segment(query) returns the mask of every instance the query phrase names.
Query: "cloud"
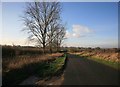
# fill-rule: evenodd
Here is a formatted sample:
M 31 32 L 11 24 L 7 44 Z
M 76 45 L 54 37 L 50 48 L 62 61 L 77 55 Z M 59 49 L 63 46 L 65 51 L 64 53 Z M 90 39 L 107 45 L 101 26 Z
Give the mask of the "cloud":
M 78 38 L 83 37 L 92 32 L 92 30 L 85 26 L 79 25 L 72 25 L 72 32 L 66 31 L 66 37 L 69 38 Z
M 71 37 L 71 33 L 68 31 L 66 31 L 66 33 L 65 37 L 67 38 Z

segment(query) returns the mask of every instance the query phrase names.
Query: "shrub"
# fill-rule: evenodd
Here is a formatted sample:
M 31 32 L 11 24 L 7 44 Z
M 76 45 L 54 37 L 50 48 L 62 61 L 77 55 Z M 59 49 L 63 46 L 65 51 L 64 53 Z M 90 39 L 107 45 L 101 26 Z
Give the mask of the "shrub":
M 15 49 L 14 49 L 10 47 L 2 47 L 2 57 L 14 57 L 15 55 Z
M 42 54 L 42 50 L 38 48 L 34 48 L 28 47 L 29 48 L 23 47 L 9 46 L 2 46 L 2 57 L 4 58 L 9 57 L 13 57 L 21 55 L 29 55 Z

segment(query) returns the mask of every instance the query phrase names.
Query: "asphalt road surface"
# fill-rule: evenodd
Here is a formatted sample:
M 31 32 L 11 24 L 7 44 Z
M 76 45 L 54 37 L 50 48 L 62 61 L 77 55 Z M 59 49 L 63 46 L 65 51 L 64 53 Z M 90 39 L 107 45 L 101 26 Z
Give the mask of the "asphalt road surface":
M 83 58 L 72 54 L 68 54 L 68 59 L 66 68 L 64 74 L 64 80 L 62 84 L 63 85 L 118 85 L 119 83 L 119 77 L 118 79 L 119 75 L 118 70 L 116 70 L 110 67 L 100 63 L 98 63 L 92 60 L 88 60 L 87 58 Z

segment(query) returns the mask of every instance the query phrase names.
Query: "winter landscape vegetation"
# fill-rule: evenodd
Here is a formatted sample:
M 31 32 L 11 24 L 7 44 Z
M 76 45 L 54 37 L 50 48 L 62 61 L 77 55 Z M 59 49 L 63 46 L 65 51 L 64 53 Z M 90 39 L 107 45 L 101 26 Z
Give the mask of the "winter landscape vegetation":
M 2 13 L 3 17 L 2 20 L 3 24 L 2 35 L 2 41 L 0 42 L 2 49 L 2 86 L 17 85 L 38 85 L 36 86 L 45 85 L 119 85 L 119 64 L 120 66 L 119 54 L 120 50 L 118 44 L 118 2 L 56 2 L 41 2 L 35 1 L 37 2 L 2 2 Z

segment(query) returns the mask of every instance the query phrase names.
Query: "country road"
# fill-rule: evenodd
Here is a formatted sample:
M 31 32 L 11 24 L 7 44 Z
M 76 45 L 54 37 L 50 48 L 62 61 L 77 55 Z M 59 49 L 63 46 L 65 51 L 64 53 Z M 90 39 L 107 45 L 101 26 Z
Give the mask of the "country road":
M 62 84 L 63 85 L 118 85 L 118 84 L 119 79 L 118 81 L 119 74 L 118 76 L 118 71 L 110 67 L 96 62 L 91 60 L 85 59 L 87 58 L 82 58 L 73 54 L 68 54 L 68 60 L 66 68 L 64 74 L 64 80 Z

